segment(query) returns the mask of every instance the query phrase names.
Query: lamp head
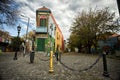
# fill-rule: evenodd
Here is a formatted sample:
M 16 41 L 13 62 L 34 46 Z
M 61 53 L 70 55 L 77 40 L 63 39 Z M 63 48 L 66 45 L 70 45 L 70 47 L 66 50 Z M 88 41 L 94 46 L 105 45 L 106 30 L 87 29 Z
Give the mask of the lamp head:
M 21 29 L 20 23 L 19 26 L 17 27 L 18 33 Z

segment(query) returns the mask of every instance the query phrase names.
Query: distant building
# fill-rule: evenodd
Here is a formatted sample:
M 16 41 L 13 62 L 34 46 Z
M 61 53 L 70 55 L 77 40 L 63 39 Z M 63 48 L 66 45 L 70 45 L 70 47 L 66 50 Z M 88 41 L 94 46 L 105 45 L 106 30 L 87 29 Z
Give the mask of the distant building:
M 105 41 L 101 40 L 98 41 L 99 47 L 102 48 L 105 46 L 110 48 L 109 49 L 113 51 L 114 50 L 120 50 L 120 35 L 116 34 L 112 34 L 114 35 L 109 36 Z
M 64 40 L 63 35 L 56 21 L 55 20 L 55 19 L 50 9 L 49 9 L 44 6 L 43 7 L 36 10 L 36 50 L 42 52 L 40 51 L 44 52 L 48 52 L 49 54 L 51 48 L 54 52 L 55 52 L 57 48 L 61 51 L 65 50 L 64 49 Z
M 0 50 L 3 51 L 8 51 L 10 50 L 6 47 L 11 43 L 11 37 L 8 32 L 0 30 Z

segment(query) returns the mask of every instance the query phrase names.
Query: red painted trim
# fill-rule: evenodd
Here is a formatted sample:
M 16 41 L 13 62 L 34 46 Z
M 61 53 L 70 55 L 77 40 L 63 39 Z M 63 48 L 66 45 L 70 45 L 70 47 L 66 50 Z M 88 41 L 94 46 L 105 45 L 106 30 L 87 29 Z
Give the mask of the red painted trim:
M 55 20 L 55 19 L 52 13 L 50 15 L 52 18 L 56 26 L 60 32 L 62 36 L 63 39 L 63 35 L 56 21 Z
M 41 15 L 40 18 L 41 19 L 45 19 L 48 18 L 44 15 Z
M 54 23 L 60 32 L 62 39 L 62 51 L 64 51 L 64 38 L 62 33 L 56 21 L 55 20 L 55 19 L 52 13 L 50 15 L 53 20 Z

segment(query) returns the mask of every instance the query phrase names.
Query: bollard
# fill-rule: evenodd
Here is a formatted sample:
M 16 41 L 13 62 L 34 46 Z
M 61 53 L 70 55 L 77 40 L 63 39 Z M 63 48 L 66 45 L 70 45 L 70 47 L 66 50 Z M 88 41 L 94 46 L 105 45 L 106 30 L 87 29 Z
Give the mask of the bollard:
M 107 69 L 107 63 L 106 56 L 106 52 L 103 52 L 103 67 L 104 73 L 103 71 L 103 76 L 108 77 L 109 77 L 109 75 Z
M 61 54 L 63 53 L 59 52 L 59 61 L 61 61 Z
M 50 54 L 50 66 L 49 73 L 53 73 L 54 72 L 53 67 L 53 51 L 51 51 Z
M 35 55 L 33 50 L 30 54 L 30 63 L 33 63 L 34 61 L 34 55 Z

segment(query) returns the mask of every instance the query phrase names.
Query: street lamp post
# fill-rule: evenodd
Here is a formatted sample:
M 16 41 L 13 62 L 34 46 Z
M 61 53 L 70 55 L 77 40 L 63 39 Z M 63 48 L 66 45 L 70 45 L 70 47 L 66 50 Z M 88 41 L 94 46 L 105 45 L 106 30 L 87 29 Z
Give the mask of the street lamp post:
M 14 57 L 14 58 L 12 59 L 17 60 L 17 53 L 19 46 L 19 44 L 17 44 Z M 21 26 L 19 24 L 18 28 L 17 26 L 18 34 L 17 38 L 19 38 L 20 30 L 21 30 Z
M 52 41 L 52 37 L 53 25 L 50 25 L 51 32 L 50 41 L 50 67 L 49 72 L 52 73 L 54 72 L 53 67 L 53 54 Z

